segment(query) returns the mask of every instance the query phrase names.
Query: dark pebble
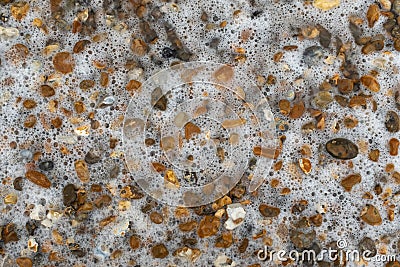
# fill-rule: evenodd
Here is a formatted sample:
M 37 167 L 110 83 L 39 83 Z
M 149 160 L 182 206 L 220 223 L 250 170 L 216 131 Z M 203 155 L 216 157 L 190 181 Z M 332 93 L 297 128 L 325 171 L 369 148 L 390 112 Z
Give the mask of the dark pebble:
M 49 171 L 53 169 L 54 168 L 54 164 L 53 161 L 44 161 L 39 164 L 39 169 L 43 170 L 44 171 Z
M 37 223 L 34 221 L 27 221 L 25 225 L 25 227 L 27 231 L 29 236 L 34 236 L 35 232 L 35 231 L 38 227 Z
M 176 50 L 172 49 L 168 47 L 164 47 L 166 48 L 163 48 L 162 53 L 161 53 L 163 58 L 167 58 L 176 57 Z
M 101 159 L 101 151 L 100 151 L 96 149 L 92 149 L 88 151 L 84 158 L 85 162 L 89 164 L 93 164 L 98 163 Z
M 335 158 L 345 160 L 351 159 L 355 158 L 358 154 L 358 147 L 354 143 L 347 139 L 343 138 L 337 138 L 331 140 L 326 143 L 326 149 L 329 154 Z
M 290 233 L 290 239 L 296 248 L 308 248 L 312 246 L 316 237 L 316 233 L 314 230 L 308 233 L 306 233 L 296 230 L 292 230 Z
M 18 177 L 14 179 L 13 184 L 14 189 L 18 191 L 22 191 L 22 187 L 23 179 L 22 177 Z
M 330 32 L 322 26 L 320 25 L 318 25 L 318 29 L 320 33 L 319 36 L 319 41 L 322 47 L 327 48 L 328 48 L 331 42 L 331 38 L 332 36 Z
M 64 187 L 63 192 L 63 202 L 65 206 L 69 206 L 76 200 L 77 196 L 75 190 L 75 188 L 73 184 L 68 184 L 68 185 Z
M 397 91 L 396 91 L 394 96 L 395 104 L 397 109 L 400 110 L 400 90 L 399 90 Z
M 377 253 L 377 249 L 375 243 L 372 239 L 368 237 L 364 237 L 360 242 L 358 245 L 361 253 L 364 253 L 365 251 L 369 251 L 370 254 L 365 254 L 369 257 L 374 257 Z
M 315 65 L 321 62 L 324 57 L 324 55 L 323 48 L 319 46 L 313 46 L 306 48 L 303 53 L 303 58 L 306 64 L 309 65 Z
M 399 131 L 399 127 L 400 121 L 399 117 L 397 113 L 393 111 L 388 111 L 386 115 L 385 122 L 386 129 L 390 132 L 397 132 Z

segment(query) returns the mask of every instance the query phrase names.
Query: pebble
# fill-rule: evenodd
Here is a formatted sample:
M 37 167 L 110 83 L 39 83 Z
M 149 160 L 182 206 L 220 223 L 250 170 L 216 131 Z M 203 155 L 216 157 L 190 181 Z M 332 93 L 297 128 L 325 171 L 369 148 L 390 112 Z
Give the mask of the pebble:
M 15 225 L 12 223 L 8 223 L 3 229 L 1 233 L 1 238 L 5 245 L 6 244 L 11 242 L 15 242 L 19 241 L 19 238 L 16 232 L 15 231 Z
M 320 33 L 319 36 L 319 41 L 322 47 L 327 48 L 328 48 L 331 42 L 331 38 L 332 36 L 330 32 L 322 26 L 321 25 L 317 25 L 317 27 Z
M 380 154 L 380 151 L 378 149 L 374 149 L 372 150 L 371 150 L 369 154 L 369 158 L 371 161 L 378 162 Z
M 71 206 L 73 202 L 75 202 L 77 198 L 77 195 L 75 191 L 75 187 L 73 184 L 69 184 L 64 187 L 62 192 L 63 196 L 63 202 L 65 206 Z
M 290 111 L 289 116 L 292 119 L 297 119 L 301 117 L 304 114 L 305 110 L 305 105 L 303 101 L 301 101 L 294 103 L 293 106 Z
M 380 90 L 380 85 L 376 79 L 376 78 L 371 75 L 364 75 L 366 76 L 362 76 L 360 80 L 363 85 L 372 92 L 379 92 Z
M 39 204 L 38 204 L 31 210 L 30 217 L 33 221 L 34 220 L 40 221 L 46 218 L 46 210 L 44 206 Z
M 300 160 L 299 158 L 299 165 L 302 171 L 307 175 L 311 172 L 312 168 L 311 161 L 309 159 L 305 158 L 301 158 Z
M 393 111 L 388 111 L 385 118 L 385 123 L 386 129 L 390 132 L 394 133 L 399 131 L 399 127 L 400 121 L 399 117 L 397 113 Z
M 360 250 L 361 253 L 368 251 L 369 254 L 365 254 L 369 257 L 374 257 L 377 253 L 377 249 L 375 243 L 372 239 L 368 237 L 364 237 L 359 243 L 358 246 Z M 363 253 L 362 255 L 364 255 Z
M 44 161 L 40 163 L 39 164 L 39 169 L 43 170 L 44 171 L 49 171 L 53 170 L 54 166 L 54 165 L 53 161 Z
M 394 99 L 395 103 L 397 109 L 400 110 L 400 90 L 397 90 L 394 95 Z
M 341 184 L 347 192 L 350 192 L 352 190 L 353 186 L 361 182 L 361 175 L 359 174 L 352 174 L 350 175 L 349 175 L 341 181 Z
M 215 247 L 220 248 L 228 248 L 232 245 L 233 241 L 232 232 L 225 232 L 220 236 L 216 238 L 216 240 Z
M 101 151 L 98 149 L 90 149 L 86 154 L 84 159 L 86 163 L 91 164 L 93 164 L 98 163 L 101 159 Z
M 83 160 L 76 160 L 74 164 L 76 173 L 81 182 L 85 183 L 89 182 L 89 170 L 87 165 L 85 161 Z
M 157 109 L 163 111 L 165 111 L 167 107 L 167 99 L 165 95 L 163 95 L 161 88 L 156 88 L 151 94 L 151 104 Z
M 333 157 L 339 159 L 346 160 L 355 158 L 358 154 L 358 147 L 354 143 L 347 139 L 343 138 L 337 138 L 331 140 L 326 143 L 325 147 L 328 153 Z
M 135 250 L 139 248 L 140 246 L 140 238 L 138 236 L 134 235 L 132 236 L 131 236 L 129 240 L 129 244 L 131 248 L 131 249 Z
M 265 217 L 269 218 L 278 216 L 280 213 L 280 209 L 276 207 L 265 204 L 260 204 L 259 209 L 260 213 Z
M 348 94 L 352 92 L 354 87 L 354 84 L 352 80 L 350 79 L 339 79 L 338 82 L 338 89 L 340 93 L 344 94 Z
M 41 85 L 40 88 L 40 92 L 43 97 L 50 97 L 55 95 L 55 91 L 51 86 L 47 85 Z
M 241 225 L 244 221 L 244 220 L 246 213 L 243 207 L 240 203 L 234 203 L 236 204 L 232 204 L 228 205 L 226 211 L 227 211 L 228 219 L 224 224 L 225 228 L 228 230 L 232 230 L 236 228 Z
M 198 236 L 201 238 L 203 238 L 215 235 L 218 231 L 220 224 L 220 219 L 212 215 L 206 215 L 200 222 L 197 232 Z
M 162 259 L 168 256 L 169 252 L 165 245 L 163 244 L 157 244 L 151 248 L 151 253 L 154 258 L 158 258 Z
M 154 211 L 150 213 L 150 219 L 153 223 L 157 224 L 161 224 L 163 221 L 163 216 L 159 213 Z
M 44 188 L 50 188 L 51 184 L 50 180 L 47 177 L 47 176 L 37 171 L 33 170 L 30 170 L 25 173 L 25 176 L 28 180 L 37 185 Z
M 32 128 L 36 125 L 37 119 L 35 115 L 31 114 L 29 115 L 28 115 L 24 122 L 24 127 L 28 128 Z
M 112 96 L 105 96 L 99 99 L 101 100 L 98 101 L 97 108 L 98 108 L 102 109 L 113 105 L 115 101 L 115 98 Z
M 13 184 L 13 188 L 18 191 L 22 191 L 23 178 L 22 177 L 18 177 L 14 179 Z
M 179 248 L 174 252 L 174 256 L 185 258 L 189 261 L 193 263 L 200 257 L 201 253 L 200 249 L 192 248 L 194 249 L 184 246 L 186 247 Z
M 391 156 L 396 156 L 398 155 L 399 145 L 399 140 L 396 138 L 391 138 L 389 141 L 389 152 Z
M 20 257 L 16 259 L 16 262 L 19 267 L 32 267 L 33 265 L 33 263 L 31 259 L 26 257 Z
M 73 58 L 69 52 L 58 52 L 53 58 L 53 63 L 55 70 L 60 72 L 64 74 L 67 74 L 72 72 L 75 66 L 75 63 Z
M 368 9 L 367 12 L 368 27 L 369 26 L 371 28 L 375 25 L 376 21 L 378 21 L 380 16 L 380 12 L 379 7 L 377 4 L 371 4 Z
M 313 46 L 306 48 L 303 53 L 303 58 L 306 64 L 310 66 L 315 65 L 321 62 L 324 57 L 324 55 L 323 48 L 319 46 Z
M 189 221 L 184 223 L 179 224 L 179 229 L 183 232 L 188 232 L 194 230 L 198 225 L 198 223 L 196 221 L 192 220 L 193 221 Z
M 292 230 L 290 233 L 290 239 L 296 248 L 310 248 L 312 245 L 316 237 L 316 233 L 315 230 L 312 230 L 312 231 L 308 233 L 297 230 Z
M 368 224 L 374 226 L 381 225 L 382 223 L 382 219 L 378 209 L 374 206 L 370 204 L 367 204 L 362 210 L 360 215 L 362 220 Z

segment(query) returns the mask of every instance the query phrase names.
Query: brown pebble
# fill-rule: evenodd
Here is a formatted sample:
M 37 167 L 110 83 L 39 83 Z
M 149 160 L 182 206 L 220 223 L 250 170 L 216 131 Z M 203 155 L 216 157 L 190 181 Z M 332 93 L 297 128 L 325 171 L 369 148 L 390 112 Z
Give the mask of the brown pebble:
M 46 175 L 34 170 L 30 170 L 25 173 L 25 177 L 30 181 L 35 184 L 44 188 L 50 188 L 51 184 L 50 180 L 46 177 Z
M 280 213 L 280 209 L 276 207 L 265 204 L 261 204 L 259 207 L 259 210 L 261 214 L 265 217 L 271 218 L 269 217 L 275 217 L 279 215 Z
M 144 197 L 144 195 L 137 186 L 129 185 L 124 187 L 123 187 L 120 192 L 120 196 L 123 198 L 134 199 L 139 199 Z
M 361 214 L 361 219 L 368 224 L 374 226 L 380 225 L 382 223 L 382 219 L 378 210 L 376 207 L 370 204 L 368 204 L 362 209 Z
M 134 250 L 138 249 L 140 246 L 140 238 L 138 236 L 134 235 L 130 237 L 129 242 L 130 247 Z
M 37 105 L 36 101 L 32 99 L 27 99 L 23 101 L 23 106 L 27 109 L 32 109 L 36 107 Z
M 163 244 L 158 244 L 154 246 L 153 246 L 151 250 L 151 253 L 154 258 L 158 258 L 162 259 L 168 256 L 169 253 L 165 245 Z
M 126 90 L 129 91 L 135 91 L 139 89 L 141 87 L 142 83 L 136 80 L 130 80 L 126 86 Z
M 1 232 L 1 239 L 3 240 L 4 244 L 10 243 L 11 242 L 15 242 L 19 241 L 19 238 L 16 232 L 15 231 L 15 225 L 12 223 L 10 223 L 6 225 Z
M 109 206 L 111 204 L 112 200 L 112 198 L 108 195 L 101 195 L 101 196 L 97 198 L 93 201 L 94 205 L 98 208 L 103 208 L 101 207 Z
M 94 87 L 95 86 L 95 82 L 92 80 L 82 80 L 79 85 L 80 89 L 85 91 L 90 89 Z
M 56 118 L 51 119 L 51 124 L 56 128 L 60 128 L 62 125 L 62 119 L 60 117 L 56 117 Z
M 118 216 L 112 216 L 114 215 L 110 216 L 109 216 L 103 219 L 99 222 L 99 226 L 102 227 L 104 227 L 113 222 L 116 221 L 117 217 Z
M 138 56 L 143 56 L 147 53 L 148 49 L 148 47 L 146 43 L 141 39 L 134 39 L 132 42 L 131 47 L 130 47 L 133 53 Z
M 323 216 L 321 214 L 317 214 L 310 217 L 310 222 L 314 225 L 318 227 L 322 225 L 323 221 Z
M 16 259 L 16 262 L 19 267 L 32 267 L 33 265 L 33 263 L 31 259 L 26 257 L 21 257 Z
M 43 97 L 50 97 L 55 95 L 55 91 L 51 86 L 47 85 L 41 85 L 40 88 L 40 92 Z
M 354 85 L 353 81 L 350 79 L 339 79 L 338 82 L 338 89 L 340 93 L 344 94 L 348 94 L 353 91 Z
M 64 74 L 67 74 L 73 71 L 75 64 L 74 60 L 70 53 L 66 52 L 58 52 L 53 58 L 53 63 L 55 70 L 60 72 Z
M 74 164 L 76 173 L 81 182 L 85 183 L 89 182 L 89 170 L 87 165 L 85 161 L 83 160 L 76 160 Z
M 201 221 L 198 228 L 197 233 L 200 238 L 203 238 L 215 235 L 218 231 L 220 224 L 220 219 L 212 215 L 206 215 Z
M 83 51 L 84 51 L 85 47 L 89 44 L 92 43 L 88 40 L 81 40 L 79 41 L 74 45 L 73 50 L 74 53 L 79 53 Z
M 335 95 L 334 98 L 337 103 L 342 107 L 347 107 L 349 103 L 349 100 L 347 98 L 340 95 Z
M 81 101 L 76 102 L 74 103 L 74 107 L 75 111 L 79 114 L 83 113 L 86 109 L 84 103 Z
M 366 76 L 362 76 L 360 80 L 363 85 L 368 89 L 373 92 L 379 92 L 380 90 L 380 86 L 376 78 L 371 75 L 364 75 Z
M 286 116 L 289 115 L 290 111 L 290 102 L 288 100 L 284 99 L 282 99 L 281 101 L 280 99 L 278 106 L 279 104 L 280 111 L 282 114 Z
M 355 158 L 358 154 L 358 147 L 354 143 L 347 139 L 343 138 L 337 138 L 331 140 L 327 142 L 325 146 L 328 153 L 335 158 L 340 159 L 346 160 Z
M 216 238 L 216 240 L 215 247 L 220 248 L 228 248 L 232 245 L 233 241 L 232 232 L 225 232 L 220 236 Z
M 290 111 L 289 116 L 290 118 L 295 119 L 299 118 L 304 114 L 305 110 L 305 106 L 303 101 L 299 101 L 301 102 L 294 103 L 294 104 Z
M 186 140 L 190 140 L 191 139 L 193 135 L 202 133 L 201 132 L 201 129 L 196 125 L 190 122 L 189 122 L 184 125 L 185 134 L 185 138 Z
M 386 129 L 390 132 L 397 132 L 399 131 L 399 127 L 400 121 L 399 117 L 397 113 L 393 111 L 388 111 L 385 118 L 385 123 Z
M 24 122 L 24 127 L 28 128 L 32 128 L 36 125 L 37 119 L 35 115 L 31 114 L 29 115 L 28 115 Z
M 379 20 L 380 14 L 380 10 L 377 4 L 371 4 L 368 9 L 367 11 L 367 15 L 368 25 L 371 29 L 377 21 Z
M 350 192 L 352 190 L 353 186 L 361 182 L 361 175 L 359 174 L 352 174 L 348 176 L 341 181 L 341 184 L 347 192 Z
M 194 230 L 197 226 L 198 225 L 196 221 L 194 220 L 192 221 L 191 221 L 179 224 L 179 229 L 183 232 L 188 232 Z
M 394 99 L 395 103 L 397 109 L 400 110 L 400 90 L 397 90 L 394 95 Z M 400 43 L 400 38 L 399 41 Z
M 380 151 L 378 149 L 374 149 L 372 150 L 371 150 L 369 154 L 369 158 L 371 161 L 378 162 L 380 154 Z
M 244 238 L 240 244 L 238 248 L 239 252 L 242 253 L 246 252 L 247 248 L 249 244 L 249 242 L 248 238 Z
M 391 138 L 389 141 L 389 152 L 391 156 L 397 156 L 398 154 L 399 144 L 399 140 L 396 138 Z
M 391 261 L 386 263 L 385 267 L 400 267 L 400 262 L 396 260 L 395 261 Z
M 153 223 L 157 224 L 161 224 L 163 221 L 163 216 L 159 213 L 154 211 L 150 213 L 150 219 Z
M 13 188 L 18 191 L 22 191 L 22 187 L 23 179 L 22 177 L 18 177 L 14 179 L 13 184 Z

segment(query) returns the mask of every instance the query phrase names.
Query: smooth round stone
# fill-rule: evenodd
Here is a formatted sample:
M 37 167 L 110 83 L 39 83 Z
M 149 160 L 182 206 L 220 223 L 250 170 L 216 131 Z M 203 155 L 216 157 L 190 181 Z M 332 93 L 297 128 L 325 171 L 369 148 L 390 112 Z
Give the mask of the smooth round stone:
M 346 160 L 355 158 L 358 154 L 358 146 L 349 140 L 344 138 L 337 138 L 331 140 L 326 143 L 326 149 L 329 154 L 333 157 L 339 159 Z

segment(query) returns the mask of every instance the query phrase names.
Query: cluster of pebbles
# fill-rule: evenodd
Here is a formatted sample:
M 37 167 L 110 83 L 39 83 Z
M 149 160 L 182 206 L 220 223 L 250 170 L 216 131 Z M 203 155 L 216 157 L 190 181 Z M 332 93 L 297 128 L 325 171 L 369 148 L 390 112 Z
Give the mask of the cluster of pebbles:
M 257 257 L 260 249 L 293 251 L 338 249 L 338 240 L 346 240 L 347 249 L 368 250 L 374 255 L 387 256 L 400 254 L 400 159 L 399 155 L 400 105 L 400 0 L 355 1 L 335 0 L 218 1 L 80 0 L 52 0 L 46 1 L 0 0 L 0 197 L 0 266 L 75 266 L 247 266 L 356 266 L 368 265 L 364 260 L 344 262 L 327 258 L 297 263 L 289 259 L 268 258 L 263 261 Z M 212 134 L 239 127 L 254 119 L 251 114 L 245 119 L 245 108 L 252 107 L 250 88 L 255 88 L 268 102 L 271 110 L 261 115 L 272 124 L 274 147 L 266 145 L 261 132 L 243 130 L 243 138 L 262 141 L 249 144 L 225 169 L 238 167 L 240 177 L 220 191 L 210 188 L 207 193 L 224 193 L 203 204 L 199 195 L 187 197 L 189 204 L 174 202 L 174 190 L 170 199 L 160 197 L 157 190 L 149 192 L 146 185 L 151 179 L 140 172 L 141 168 L 152 168 L 153 174 L 173 190 L 192 185 L 201 185 L 213 176 L 189 170 L 175 171 L 171 158 L 195 168 L 196 154 L 165 154 L 197 140 L 205 147 L 201 136 L 219 145 L 210 155 L 197 163 L 206 167 L 227 163 L 230 155 L 223 144 L 241 143 L 242 135 L 214 136 L 203 130 L 215 124 L 187 119 L 173 104 L 190 100 L 197 88 L 191 82 L 196 73 L 187 72 L 187 85 L 179 96 L 156 88 L 142 99 L 156 111 L 148 122 L 134 120 L 141 111 L 140 96 L 149 78 L 163 69 L 182 69 L 182 63 L 196 61 L 227 64 L 212 73 L 218 82 L 227 82 L 233 77 L 241 81 L 241 87 L 232 88 L 238 97 L 230 99 L 222 85 L 212 85 L 216 97 L 226 101 L 227 107 L 214 107 L 227 113 L 229 104 L 236 107 L 239 117 L 222 120 L 221 129 L 213 128 Z M 182 129 L 180 142 L 158 133 L 163 131 L 163 121 L 171 114 L 178 114 L 171 120 Z M 143 151 L 130 148 L 125 139 L 127 126 L 140 129 Z M 400 258 L 368 263 L 369 266 L 400 266 Z M 264 158 L 270 162 L 261 169 L 262 176 L 253 174 Z M 152 161 L 150 166 L 137 164 L 138 157 Z M 237 99 L 243 100 L 240 106 L 236 106 Z

